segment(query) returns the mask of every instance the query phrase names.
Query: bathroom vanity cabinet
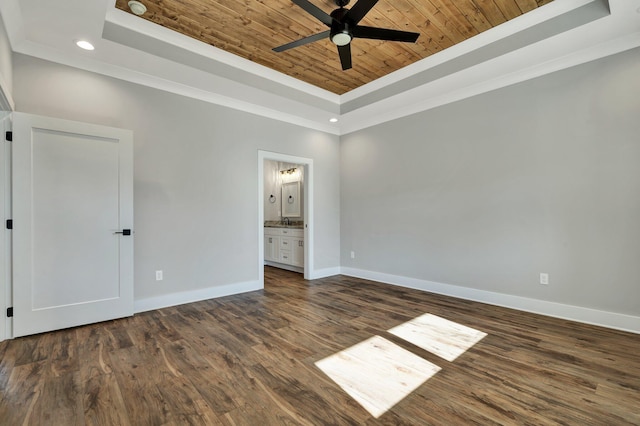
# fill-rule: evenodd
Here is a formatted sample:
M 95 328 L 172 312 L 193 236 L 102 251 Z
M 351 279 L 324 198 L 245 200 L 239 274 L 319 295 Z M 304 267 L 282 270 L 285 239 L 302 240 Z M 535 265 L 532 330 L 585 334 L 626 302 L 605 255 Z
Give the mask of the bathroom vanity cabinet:
M 301 268 L 304 267 L 304 233 L 303 229 L 289 228 L 284 227 L 278 228 L 264 227 L 264 260 L 273 266 L 280 266 L 274 263 L 297 267 Z

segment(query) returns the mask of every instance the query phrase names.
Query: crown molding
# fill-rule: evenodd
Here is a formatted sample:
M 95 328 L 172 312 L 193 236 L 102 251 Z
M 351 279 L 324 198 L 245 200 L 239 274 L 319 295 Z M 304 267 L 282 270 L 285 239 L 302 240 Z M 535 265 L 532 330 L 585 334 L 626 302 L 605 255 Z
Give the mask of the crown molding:
M 640 14 L 625 0 L 558 0 L 448 49 L 343 95 L 339 96 L 262 66 L 115 9 L 113 0 L 103 0 L 102 38 L 96 53 L 88 55 L 62 44 L 60 35 L 53 41 L 40 34 L 39 39 L 25 29 L 18 0 L 3 0 L 0 7 L 13 50 L 28 55 L 253 114 L 336 135 L 342 135 L 433 108 L 640 46 Z M 509 44 L 511 36 L 528 30 L 574 11 L 584 11 L 588 8 L 599 9 L 602 16 L 594 15 L 586 23 L 578 20 L 577 27 L 538 40 L 528 37 L 530 44 L 501 53 L 495 50 L 497 57 L 479 56 L 478 51 L 494 43 Z M 457 61 L 458 69 L 449 67 L 447 72 L 431 72 L 436 68 Z M 339 123 L 328 123 L 331 117 L 339 117 Z M 189 59 L 194 65 L 184 64 L 183 58 Z M 144 50 L 155 42 L 154 49 Z M 31 34 L 32 39 L 25 38 L 25 34 Z M 139 38 L 132 42 L 128 37 Z
M 554 1 L 542 7 L 526 13 L 444 50 L 407 66 L 360 87 L 341 95 L 340 100 L 341 105 L 347 103 L 379 90 L 442 64 L 473 52 L 477 49 L 506 38 L 520 31 L 531 28 L 585 6 L 594 4 L 604 6 L 600 0 L 566 0 L 562 1 Z
M 332 114 L 326 113 L 327 118 L 324 123 L 318 120 L 313 120 L 291 112 L 276 108 L 268 107 L 269 99 L 264 100 L 259 103 L 243 100 L 175 81 L 111 64 L 91 59 L 90 57 L 70 54 L 40 44 L 25 40 L 16 47 L 14 51 L 22 54 L 115 78 L 129 82 L 200 100 L 221 106 L 276 120 L 299 126 L 332 134 L 339 135 L 339 129 L 328 122 L 328 117 Z M 278 105 L 277 100 L 271 99 L 271 105 Z
M 490 78 L 492 68 L 510 69 L 509 62 L 518 62 L 521 57 L 530 56 L 526 51 L 493 60 L 468 69 L 455 75 L 449 76 L 415 89 L 411 101 L 407 102 L 408 93 L 386 99 L 341 116 L 342 125 L 340 135 L 344 135 L 461 100 L 484 93 L 512 85 L 629 50 L 640 47 L 640 31 L 609 41 L 573 52 L 558 58 L 516 69 L 494 78 Z M 487 75 L 486 79 L 475 77 Z
M 132 15 L 116 8 L 108 9 L 105 19 L 105 29 L 111 24 L 115 27 L 133 29 L 135 32 L 154 40 L 158 40 L 186 51 L 206 58 L 218 64 L 222 64 L 233 68 L 235 75 L 233 76 L 241 82 L 247 73 L 277 84 L 336 104 L 340 103 L 340 96 L 267 67 L 230 53 L 216 47 L 191 38 L 177 32 Z M 118 40 L 121 44 L 130 45 L 126 40 Z M 110 35 L 109 39 L 114 36 Z

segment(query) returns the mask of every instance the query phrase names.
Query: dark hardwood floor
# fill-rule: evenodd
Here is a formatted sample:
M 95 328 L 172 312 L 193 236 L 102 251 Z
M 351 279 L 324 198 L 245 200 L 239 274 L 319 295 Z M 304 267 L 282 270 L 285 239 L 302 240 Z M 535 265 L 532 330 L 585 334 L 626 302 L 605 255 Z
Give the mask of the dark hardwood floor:
M 640 424 L 640 335 L 632 334 L 341 276 L 307 282 L 298 274 L 266 267 L 265 290 L 143 313 L 130 318 L 0 342 L 0 425 L 162 425 L 166 424 L 249 425 L 435 424 L 440 425 L 477 424 L 530 424 L 611 425 Z M 440 371 L 382 416 L 374 418 L 315 366 L 315 362 L 360 342 L 377 334 L 441 367 Z M 489 334 L 451 363 L 387 333 L 389 329 L 427 312 Z

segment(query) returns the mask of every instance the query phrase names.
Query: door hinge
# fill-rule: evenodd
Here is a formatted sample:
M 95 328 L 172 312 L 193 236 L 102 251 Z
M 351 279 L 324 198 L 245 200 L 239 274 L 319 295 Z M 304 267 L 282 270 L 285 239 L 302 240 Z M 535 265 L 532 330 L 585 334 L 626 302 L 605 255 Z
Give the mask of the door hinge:
M 6 219 L 6 229 L 13 229 L 13 223 L 12 219 L 8 219 L 7 221 Z
M 13 307 L 8 307 L 6 313 L 7 317 L 13 317 L 14 315 L 13 311 Z
M 5 138 L 7 141 L 11 142 L 13 140 L 13 136 L 12 131 L 6 131 Z

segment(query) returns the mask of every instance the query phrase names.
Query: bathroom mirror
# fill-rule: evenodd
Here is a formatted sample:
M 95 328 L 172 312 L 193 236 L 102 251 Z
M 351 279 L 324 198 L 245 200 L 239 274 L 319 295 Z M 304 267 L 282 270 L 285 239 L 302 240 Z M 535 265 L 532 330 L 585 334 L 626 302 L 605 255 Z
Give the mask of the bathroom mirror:
M 300 181 L 296 182 L 282 183 L 282 198 L 281 196 L 282 214 L 281 212 L 282 217 L 300 217 L 301 213 L 300 204 Z

